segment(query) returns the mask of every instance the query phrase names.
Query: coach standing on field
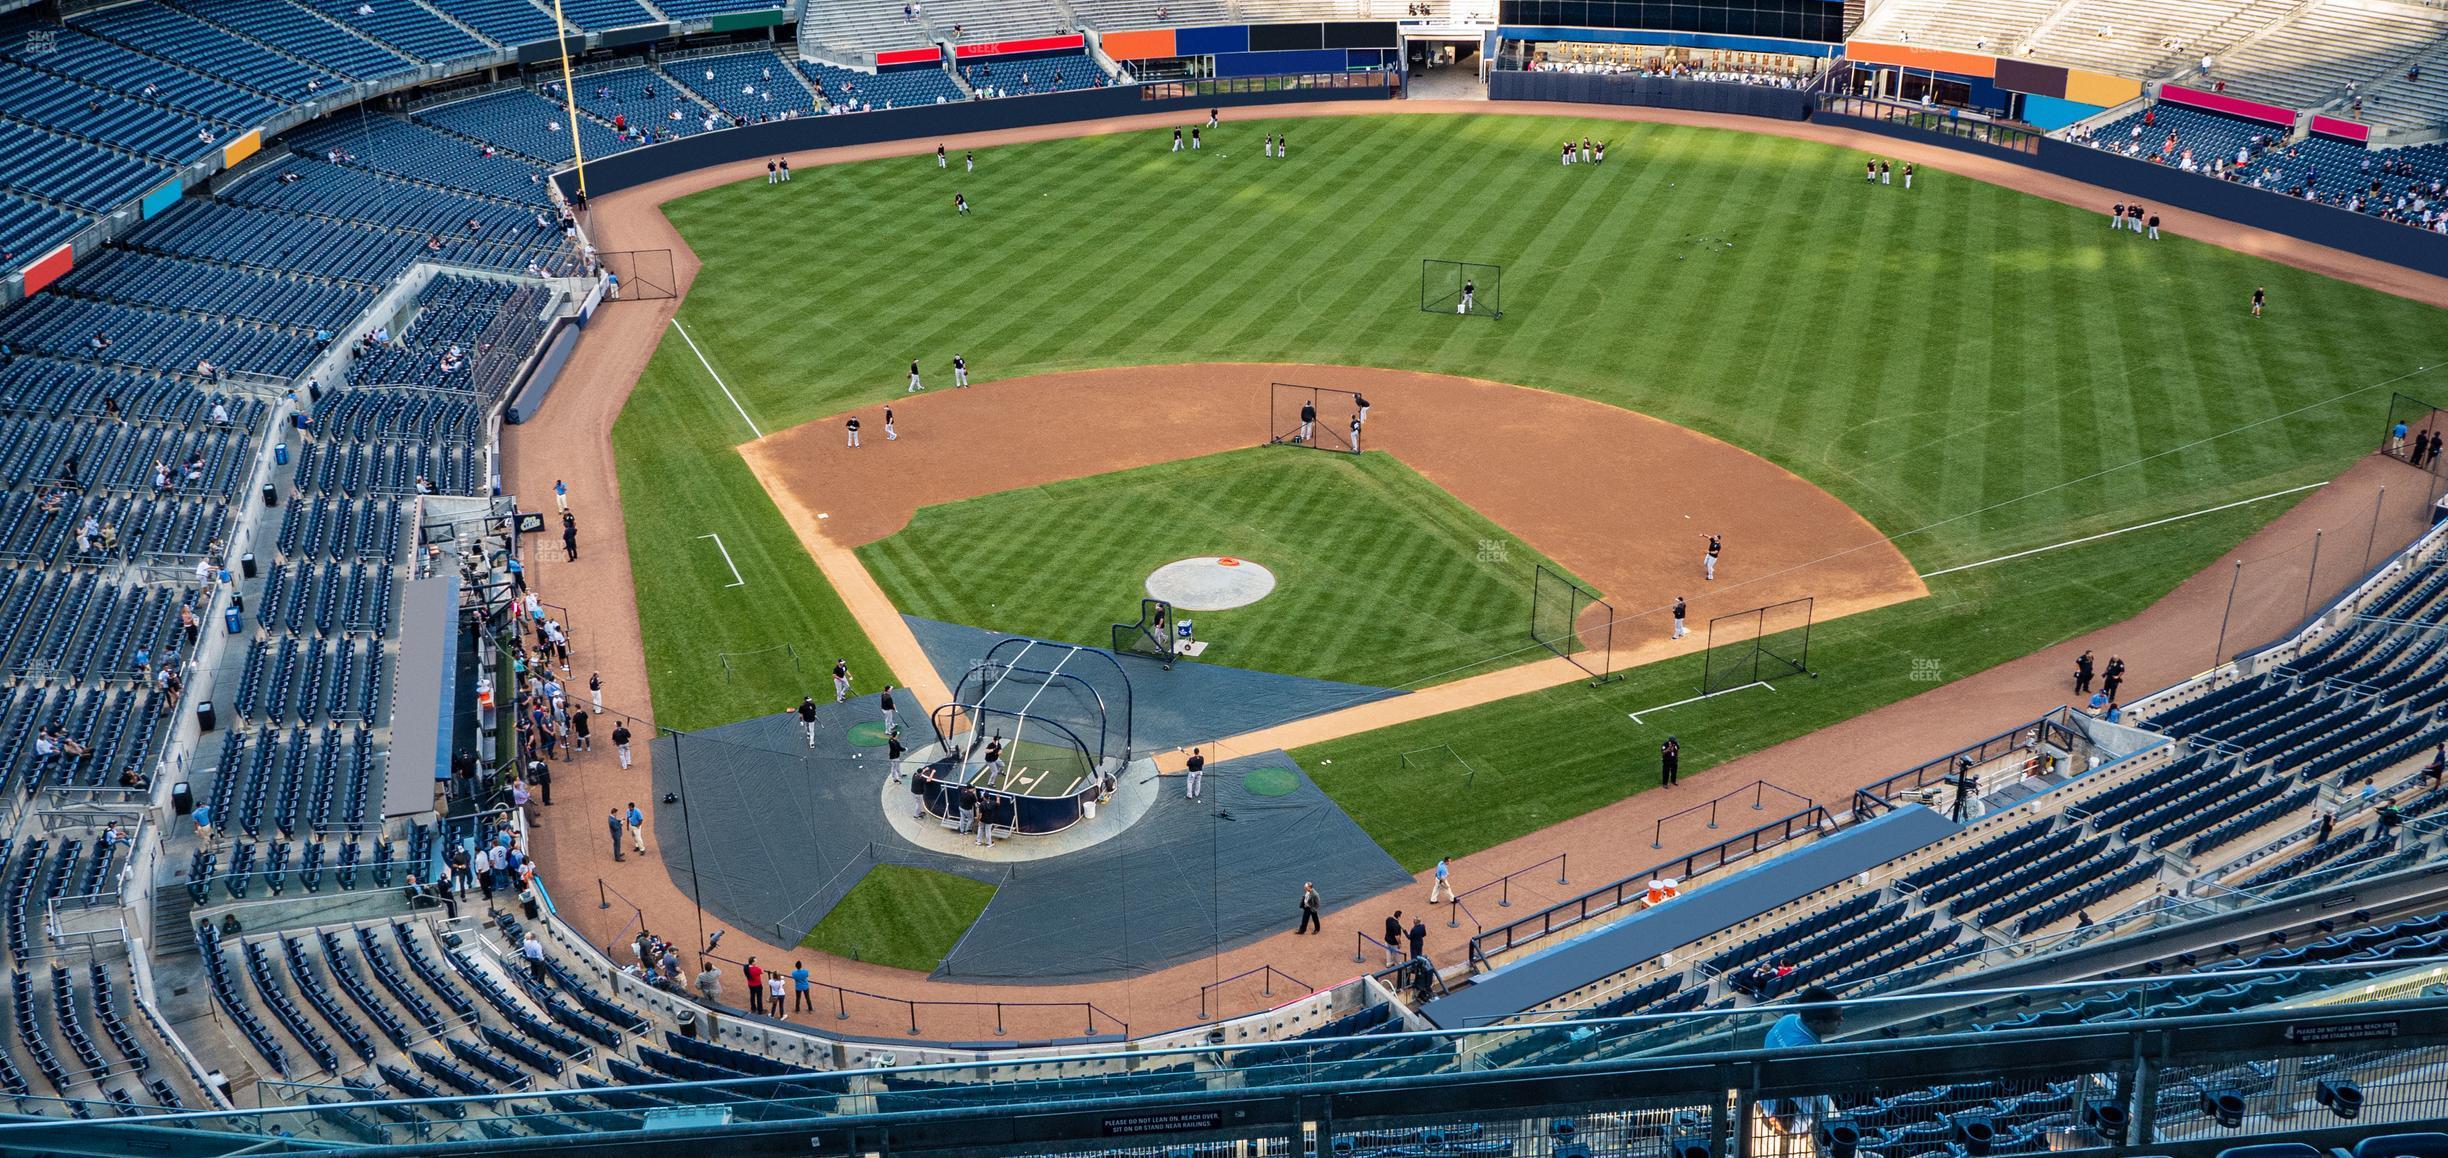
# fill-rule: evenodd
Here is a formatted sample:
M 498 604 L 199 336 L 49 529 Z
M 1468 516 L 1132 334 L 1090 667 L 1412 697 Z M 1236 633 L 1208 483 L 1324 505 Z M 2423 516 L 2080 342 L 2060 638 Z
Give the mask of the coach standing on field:
M 1660 764 L 1661 786 L 1666 787 L 1676 786 L 1679 781 L 1679 742 L 1675 736 L 1669 735 L 1660 746 Z

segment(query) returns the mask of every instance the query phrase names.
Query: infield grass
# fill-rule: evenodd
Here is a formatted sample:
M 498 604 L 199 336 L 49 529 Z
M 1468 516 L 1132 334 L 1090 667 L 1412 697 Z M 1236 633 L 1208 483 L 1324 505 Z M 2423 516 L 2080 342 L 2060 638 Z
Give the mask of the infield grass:
M 800 943 L 803 948 L 892 967 L 927 972 L 938 967 L 984 910 L 997 890 L 990 884 L 932 870 L 894 865 L 877 865 L 870 869 Z
M 1552 563 L 1388 454 L 1328 454 L 1287 447 L 1258 448 L 1023 489 L 922 509 L 907 528 L 858 552 L 896 606 L 909 614 L 1055 640 L 1109 647 L 1111 625 L 1135 614 L 1148 574 L 1169 561 L 1207 555 L 1243 556 L 1270 569 L 1278 580 L 1274 593 L 1242 609 L 1180 612 L 1210 644 L 1200 661 L 1308 677 L 1380 685 L 1471 674 L 1494 656 L 1518 653 L 1529 618 L 1532 565 Z
M 2448 313 L 2174 236 L 2155 242 L 2107 228 L 2102 214 L 1931 171 L 1910 191 L 1862 183 L 1860 152 L 1724 130 L 1537 117 L 1399 115 L 1291 121 L 1229 120 L 1198 153 L 1169 154 L 1164 131 L 1072 139 L 981 152 L 976 174 L 937 171 L 930 156 L 800 170 L 791 186 L 746 180 L 667 207 L 705 265 L 679 315 L 756 422 L 770 431 L 894 396 L 913 356 L 937 373 L 963 353 L 977 382 L 1093 366 L 1231 359 L 1351 363 L 1469 375 L 1582 395 L 1677 422 L 1760 454 L 1825 488 L 1890 533 L 1920 570 L 1941 568 L 2332 477 L 2377 439 L 2390 390 L 2445 396 Z M 658 712 L 716 723 L 795 701 L 806 681 L 727 681 L 703 650 L 794 643 L 866 663 L 864 644 L 731 449 L 748 432 L 684 344 L 665 342 L 615 432 Z M 1691 771 L 1931 687 L 1917 673 L 1955 679 L 2133 613 L 2285 507 L 2275 501 L 2106 543 L 1933 580 L 1932 598 L 1823 626 L 1813 652 L 1828 674 L 1802 694 L 1714 700 L 1675 718 Z M 1672 666 L 1594 691 L 1571 687 L 1325 747 L 1339 770 L 1439 741 L 1518 772 L 1501 793 L 1443 794 L 1356 772 L 1317 778 L 1405 863 L 1482 848 L 1654 783 L 1654 735 L 1626 732 L 1623 714 L 1697 681 Z M 1506 316 L 1500 323 L 1418 311 L 1423 256 L 1503 263 Z M 1567 463 L 1522 462 L 1566 504 L 1640 502 L 1641 496 L 1585 493 Z M 1606 165 L 1558 166 L 1552 142 L 1588 134 L 1613 144 Z M 750 587 L 686 551 L 710 527 L 721 529 Z M 1290 130 L 1305 138 L 1293 160 L 1260 157 L 1257 136 Z M 1092 525 L 1042 551 L 1097 550 L 1109 531 Z M 1908 760 L 1865 752 L 1864 781 Z M 2269 288 L 2269 315 L 2247 316 L 2253 287 Z M 947 205 L 957 188 L 978 210 L 956 219 Z

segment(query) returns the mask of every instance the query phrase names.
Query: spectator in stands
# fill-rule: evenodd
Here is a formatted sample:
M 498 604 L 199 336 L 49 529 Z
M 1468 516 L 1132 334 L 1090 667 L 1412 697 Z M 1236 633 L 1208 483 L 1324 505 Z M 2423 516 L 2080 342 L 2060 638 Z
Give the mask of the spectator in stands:
M 80 758 L 91 755 L 91 750 L 82 739 L 65 735 L 62 725 L 53 723 L 45 726 L 37 736 L 36 747 L 38 755 L 46 757 L 59 754 Z
M 543 985 L 546 975 L 546 966 L 544 950 L 533 931 L 529 930 L 524 936 L 521 946 L 521 954 L 528 963 L 531 979 L 538 985 Z
M 1830 990 L 1818 985 L 1811 985 L 1801 991 L 1793 1002 L 1795 1011 L 1785 1015 L 1772 1025 L 1765 1035 L 1762 1047 L 1772 1050 L 1791 1050 L 1820 1044 L 1842 1028 L 1843 1014 Z M 1788 1134 L 1804 1132 L 1811 1121 L 1823 1117 L 1828 1106 L 1825 1097 L 1805 1097 L 1797 1099 L 1768 1099 L 1761 1103 L 1762 1112 L 1779 1123 Z

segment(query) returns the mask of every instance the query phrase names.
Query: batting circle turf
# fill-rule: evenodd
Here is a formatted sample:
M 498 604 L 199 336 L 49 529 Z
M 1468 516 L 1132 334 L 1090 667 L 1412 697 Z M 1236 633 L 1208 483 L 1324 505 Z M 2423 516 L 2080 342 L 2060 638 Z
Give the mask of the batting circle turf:
M 851 726 L 847 731 L 847 738 L 851 744 L 863 747 L 883 747 L 889 739 L 889 729 L 880 721 L 862 721 Z
M 615 442 L 635 580 L 658 715 L 684 729 L 738 720 L 807 695 L 806 678 L 781 667 L 724 673 L 714 657 L 795 642 L 887 679 L 885 667 L 733 447 L 765 432 L 899 396 L 912 357 L 941 377 L 959 353 L 976 383 L 1097 366 L 1232 360 L 1356 364 L 1465 375 L 1580 395 L 1689 427 L 1766 457 L 1853 506 L 1927 573 L 2332 478 L 2374 442 L 2391 389 L 2448 395 L 2424 368 L 2448 365 L 2448 314 L 2174 235 L 2160 242 L 2104 228 L 2100 214 L 1932 170 L 1910 190 L 1861 182 L 1861 152 L 1732 130 L 1488 113 L 1227 121 L 1198 153 L 1169 154 L 1169 132 L 1120 133 L 981 150 L 976 173 L 943 172 L 921 157 L 803 168 L 788 187 L 751 180 L 672 201 L 665 209 L 704 265 L 678 315 L 704 357 L 667 333 L 617 424 Z M 1676 709 L 1685 775 L 2131 616 L 2288 506 L 2277 499 L 1929 581 L 1931 597 L 1819 625 L 1811 642 L 1816 681 Z M 1566 686 L 1292 753 L 1375 839 L 1413 868 L 1567 820 L 1654 782 L 1629 770 L 1662 736 L 1625 713 L 1691 695 L 1698 670 L 1675 660 L 1600 687 Z M 1429 256 L 1504 265 L 1503 321 L 1421 312 L 1419 262 Z M 1445 659 L 1402 655 L 1425 636 L 1345 647 L 1355 628 L 1321 613 L 1309 671 L 1374 672 Z M 1109 554 L 1126 528 L 1050 522 L 1026 543 L 1036 560 Z M 1395 753 L 1445 744 L 1480 772 L 1467 792 L 1397 768 Z M 1554 502 L 1589 508 L 1641 500 L 1577 488 L 1569 463 L 1522 463 L 1550 483 Z M 1557 166 L 1552 141 L 1586 135 L 1610 141 L 1605 165 Z M 1289 127 L 1305 140 L 1292 160 L 1267 160 L 1251 145 Z M 1069 638 L 1092 611 L 1020 596 L 1030 615 L 1060 612 Z M 1097 438 L 1098 414 L 1049 415 L 1062 437 Z M 977 449 L 977 470 L 1030 449 L 1017 437 Z M 2268 316 L 2248 316 L 2253 287 L 2269 288 Z M 955 183 L 977 212 L 949 212 Z M 1097 593 L 1097 622 L 1118 617 Z
M 1249 770 L 1242 778 L 1242 788 L 1253 796 L 1266 797 L 1278 797 L 1287 795 L 1298 789 L 1300 782 L 1298 774 L 1290 768 L 1278 766 L 1269 766 Z

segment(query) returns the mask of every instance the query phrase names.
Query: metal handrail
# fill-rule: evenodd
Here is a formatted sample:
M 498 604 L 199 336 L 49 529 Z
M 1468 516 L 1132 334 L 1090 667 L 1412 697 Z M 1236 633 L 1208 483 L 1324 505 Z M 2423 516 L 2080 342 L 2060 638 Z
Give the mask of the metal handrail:
M 1200 988 L 1200 1018 L 1205 1020 L 1222 1012 L 1219 1004 L 1217 1014 L 1209 1014 L 1210 998 L 1214 991 L 1234 982 L 1256 975 L 1262 978 L 1262 996 L 1272 997 L 1274 980 L 1279 978 L 1308 993 L 1315 993 L 1314 989 L 1305 982 L 1276 968 L 1270 962 L 1209 984 Z M 1364 940 L 1366 934 L 1359 934 Z

